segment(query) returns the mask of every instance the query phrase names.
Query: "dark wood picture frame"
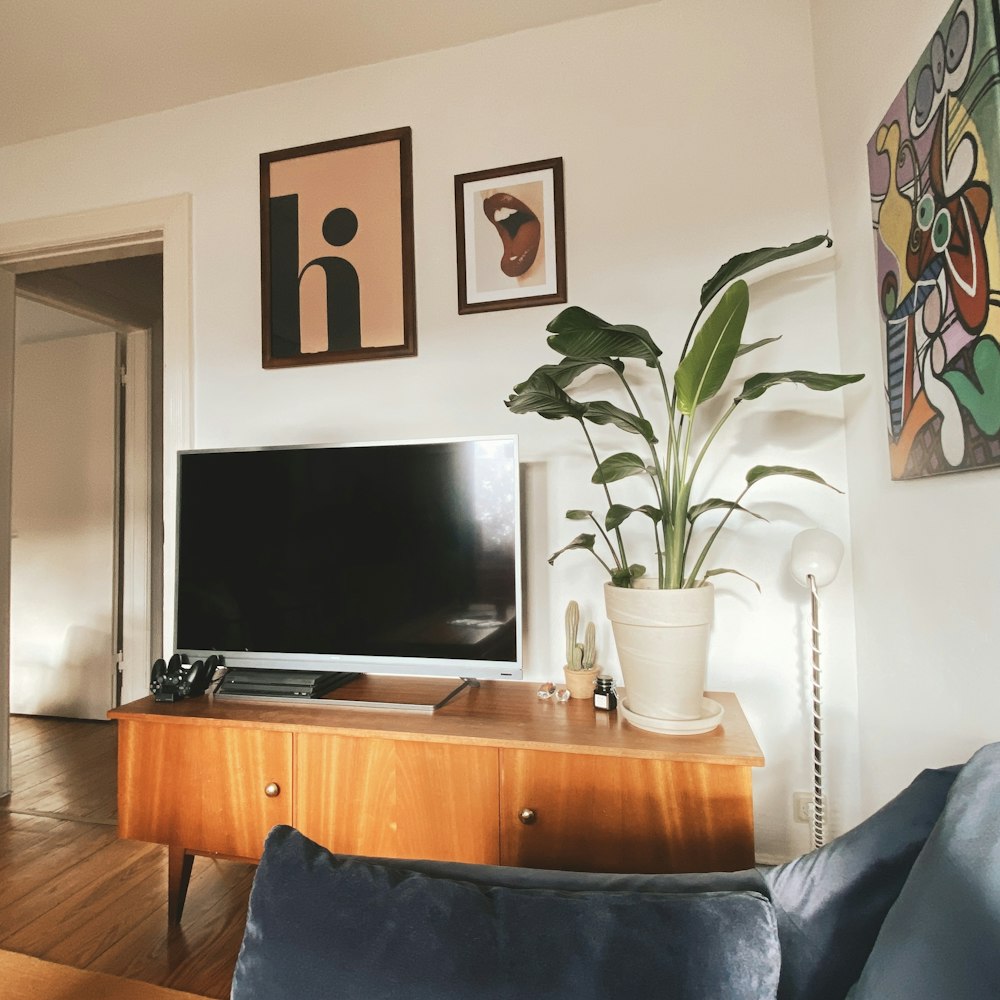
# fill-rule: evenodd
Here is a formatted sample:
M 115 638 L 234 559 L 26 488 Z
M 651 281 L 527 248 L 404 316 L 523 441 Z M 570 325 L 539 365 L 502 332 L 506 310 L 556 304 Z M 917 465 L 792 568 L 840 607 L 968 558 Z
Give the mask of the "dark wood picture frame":
M 458 290 L 458 313 L 463 314 L 562 303 L 567 302 L 566 283 L 563 159 L 555 158 L 456 175 L 454 183 Z
M 260 154 L 260 193 L 262 324 L 262 364 L 265 369 L 413 356 L 417 353 L 414 255 L 411 129 L 405 127 Z

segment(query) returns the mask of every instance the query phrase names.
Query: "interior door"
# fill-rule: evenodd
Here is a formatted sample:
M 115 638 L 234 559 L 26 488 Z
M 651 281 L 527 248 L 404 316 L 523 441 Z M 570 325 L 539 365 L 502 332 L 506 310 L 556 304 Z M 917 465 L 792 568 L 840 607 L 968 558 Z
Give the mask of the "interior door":
M 15 279 L 13 274 L 0 267 L 0 526 L 9 524 L 11 489 L 12 415 L 13 385 L 15 304 Z M 0 529 L 0 798 L 11 792 L 9 722 L 9 613 L 10 583 L 10 533 Z
M 10 710 L 15 713 L 101 719 L 114 702 L 116 671 L 114 608 L 116 533 L 116 400 L 118 376 L 116 333 L 110 331 L 17 346 L 14 373 L 10 643 Z

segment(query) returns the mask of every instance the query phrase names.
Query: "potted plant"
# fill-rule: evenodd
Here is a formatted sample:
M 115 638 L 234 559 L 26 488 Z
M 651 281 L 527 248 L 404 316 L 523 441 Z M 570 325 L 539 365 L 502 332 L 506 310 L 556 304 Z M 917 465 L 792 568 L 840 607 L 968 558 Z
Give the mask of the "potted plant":
M 566 663 L 564 667 L 566 686 L 572 698 L 592 698 L 598 671 L 598 665 L 596 661 L 596 625 L 592 622 L 587 622 L 584 633 L 584 642 L 578 642 L 580 615 L 579 603 L 572 599 L 567 606 L 565 617 Z
M 741 343 L 749 305 L 749 290 L 743 276 L 769 263 L 833 243 L 828 236 L 820 235 L 783 247 L 764 248 L 731 258 L 702 286 L 698 310 L 670 375 L 661 363 L 662 352 L 647 330 L 631 324 L 612 324 L 579 307 L 566 308 L 547 325 L 549 346 L 562 357 L 557 363 L 542 365 L 504 401 L 513 413 L 537 413 L 548 420 L 573 419 L 581 426 L 596 466 L 591 481 L 603 487 L 608 507 L 600 519 L 592 510 L 569 510 L 566 517 L 576 521 L 592 521 L 596 530 L 579 534 L 549 559 L 550 563 L 567 550 L 588 550 L 609 572 L 605 595 L 623 673 L 630 718 L 655 720 L 654 729 L 670 731 L 670 720 L 677 721 L 676 731 L 697 730 L 697 720 L 713 716 L 703 697 L 708 638 L 714 603 L 713 575 L 738 571 L 707 564 L 714 543 L 734 513 L 759 517 L 742 504 L 747 494 L 761 479 L 787 475 L 829 486 L 815 471 L 783 465 L 756 465 L 746 475 L 745 485 L 734 500 L 699 496 L 696 487 L 705 458 L 737 407 L 781 385 L 795 384 L 817 391 L 835 390 L 864 377 L 806 371 L 762 372 L 749 377 L 722 412 L 702 427 L 701 408 L 724 388 L 735 360 L 779 338 Z M 606 400 L 579 402 L 567 391 L 583 373 L 604 366 L 618 379 L 625 398 L 623 407 Z M 639 361 L 655 372 L 660 391 L 657 416 L 645 413 L 627 375 L 626 360 Z M 652 559 L 642 563 L 632 561 L 620 526 L 634 514 L 649 521 Z M 612 425 L 635 439 L 635 449 L 600 456 L 589 425 Z M 651 502 L 636 507 L 613 501 L 611 485 L 634 475 L 647 480 Z M 722 512 L 714 526 L 702 532 L 703 517 Z

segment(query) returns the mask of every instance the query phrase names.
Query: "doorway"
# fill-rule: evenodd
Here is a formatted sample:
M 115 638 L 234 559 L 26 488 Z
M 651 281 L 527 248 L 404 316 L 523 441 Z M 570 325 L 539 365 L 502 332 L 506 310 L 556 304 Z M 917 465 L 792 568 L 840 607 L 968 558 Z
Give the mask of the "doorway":
M 162 607 L 162 534 L 151 527 L 162 522 L 160 475 L 162 448 L 160 410 L 150 401 L 160 397 L 159 340 L 162 328 L 162 258 L 154 244 L 135 256 L 32 270 L 15 276 L 16 295 L 11 539 L 10 710 L 16 714 L 104 720 L 108 709 L 120 704 L 127 675 L 135 688 L 162 646 L 158 608 Z
M 0 224 L 0 404 L 0 798 L 10 793 L 10 753 L 9 626 L 11 437 L 13 382 L 15 275 L 49 269 L 57 265 L 81 265 L 137 255 L 135 249 L 157 244 L 163 255 L 163 318 L 161 338 L 163 383 L 162 398 L 153 400 L 153 405 L 162 416 L 162 455 L 158 464 L 161 475 L 163 511 L 172 512 L 162 521 L 163 555 L 158 575 L 162 582 L 163 601 L 152 613 L 160 615 L 163 637 L 173 635 L 172 606 L 175 531 L 172 519 L 176 490 L 176 453 L 191 446 L 191 372 L 192 311 L 191 196 L 178 195 L 51 218 Z M 148 660 L 140 675 L 123 677 L 122 701 L 131 701 L 148 691 Z

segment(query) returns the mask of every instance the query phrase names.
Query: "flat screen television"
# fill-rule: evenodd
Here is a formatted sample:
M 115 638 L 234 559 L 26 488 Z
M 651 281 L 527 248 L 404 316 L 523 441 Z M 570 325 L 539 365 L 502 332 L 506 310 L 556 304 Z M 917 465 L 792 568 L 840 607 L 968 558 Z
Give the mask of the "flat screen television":
M 220 653 L 229 667 L 282 669 L 483 678 L 521 677 L 521 633 L 519 475 L 515 437 L 187 452 L 179 454 L 175 649 L 191 658 Z

